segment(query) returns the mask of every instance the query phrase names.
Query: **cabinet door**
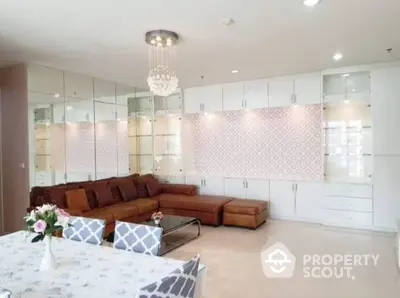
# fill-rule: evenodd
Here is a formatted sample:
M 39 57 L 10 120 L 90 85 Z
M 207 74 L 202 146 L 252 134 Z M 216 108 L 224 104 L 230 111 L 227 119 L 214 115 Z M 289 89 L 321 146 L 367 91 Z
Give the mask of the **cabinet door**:
M 323 190 L 323 183 L 313 182 L 299 182 L 295 184 L 296 196 L 296 215 L 299 219 L 304 220 L 310 221 L 317 222 L 321 219 Z
M 226 178 L 225 181 L 225 196 L 236 198 L 245 198 L 246 196 L 245 188 L 246 184 L 245 183 L 245 179 L 237 178 Z
M 311 74 L 306 74 L 295 78 L 295 87 L 296 103 L 301 105 L 308 104 L 320 104 L 322 99 L 321 86 L 321 73 L 313 73 Z
M 294 93 L 294 82 L 292 78 L 277 78 L 269 81 L 269 107 L 273 107 L 290 106 L 292 103 L 292 96 Z
M 270 181 L 270 212 L 272 217 L 277 218 L 286 218 L 290 219 L 295 217 L 294 188 L 294 183 L 287 181 Z
M 266 80 L 254 80 L 256 81 L 251 81 L 245 82 L 245 107 L 249 109 L 265 108 L 268 107 L 268 81 Z
M 202 87 L 197 87 L 199 88 L 191 88 L 184 90 L 184 112 L 188 114 L 193 113 L 197 113 L 201 112 L 202 100 Z
M 224 179 L 222 178 L 207 177 L 209 178 L 204 178 L 204 186 L 200 189 L 200 193 L 202 194 L 215 195 L 224 195 Z
M 201 102 L 203 102 L 204 107 L 203 111 L 206 112 L 216 112 L 221 111 L 223 110 L 222 97 L 222 86 L 218 85 L 212 85 L 214 86 L 210 86 L 204 87 L 202 89 L 201 95 L 202 99 Z
M 249 199 L 268 201 L 270 196 L 269 181 L 267 180 L 250 179 L 246 179 L 246 198 Z
M 400 133 L 397 131 L 400 126 L 400 119 L 399 115 L 400 111 L 400 67 L 394 67 L 390 68 L 371 70 L 371 89 L 372 115 L 374 146 L 374 155 L 400 155 Z
M 384 157 L 380 156 L 374 158 L 373 192 L 374 210 L 374 225 L 381 228 L 396 229 L 396 218 L 400 219 L 400 185 L 399 181 L 400 173 L 400 157 Z
M 244 94 L 244 85 L 243 81 L 238 83 L 225 84 L 222 86 L 223 90 L 223 111 L 239 110 L 243 109 L 245 107 Z

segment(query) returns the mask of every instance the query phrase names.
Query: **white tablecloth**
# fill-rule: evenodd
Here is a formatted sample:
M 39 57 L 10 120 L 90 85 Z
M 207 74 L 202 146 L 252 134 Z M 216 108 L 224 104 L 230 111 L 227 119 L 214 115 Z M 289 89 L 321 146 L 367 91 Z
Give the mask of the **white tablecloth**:
M 184 262 L 182 261 L 159 257 L 150 256 L 114 249 L 110 247 L 99 246 L 57 238 L 53 238 L 52 245 L 52 251 L 56 258 L 58 265 L 57 269 L 43 273 L 38 270 L 44 251 L 44 243 L 30 243 L 34 235 L 22 231 L 1 237 L 0 238 L 0 286 L 10 290 L 14 297 L 31 298 L 81 297 L 85 298 L 94 297 L 98 298 L 105 297 L 135 297 L 139 288 L 165 276 Z M 198 283 L 196 287 L 196 297 L 201 297 L 203 275 L 206 267 L 200 265 Z

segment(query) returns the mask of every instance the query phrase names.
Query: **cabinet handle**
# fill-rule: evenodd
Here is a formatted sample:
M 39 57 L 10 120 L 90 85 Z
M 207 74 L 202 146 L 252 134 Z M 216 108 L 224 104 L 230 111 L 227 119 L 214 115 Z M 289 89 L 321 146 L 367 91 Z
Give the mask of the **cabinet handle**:
M 242 109 L 244 106 L 244 100 L 242 100 Z
M 204 179 L 204 186 L 206 186 L 206 179 Z
M 248 181 L 246 179 L 246 188 L 248 188 Z
M 297 182 L 295 185 L 295 190 L 297 193 L 298 186 Z

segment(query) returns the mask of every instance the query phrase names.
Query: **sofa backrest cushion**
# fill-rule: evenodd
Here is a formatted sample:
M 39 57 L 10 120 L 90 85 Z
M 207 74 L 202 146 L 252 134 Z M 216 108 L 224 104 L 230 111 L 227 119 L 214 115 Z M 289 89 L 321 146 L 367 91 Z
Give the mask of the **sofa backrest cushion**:
M 127 201 L 131 201 L 139 197 L 138 196 L 138 195 L 135 184 L 132 179 L 128 178 L 121 178 L 119 181 L 118 186 L 117 186 L 119 191 L 121 195 L 122 200 Z
M 84 212 L 86 212 L 90 210 L 90 206 L 89 206 L 87 197 L 85 189 L 72 189 L 74 190 L 69 190 L 65 192 L 66 200 L 66 204 L 68 208 L 68 209 L 73 210 Z
M 158 180 L 158 179 L 153 176 L 152 177 L 146 180 L 146 186 L 149 196 L 152 197 L 157 195 L 161 193 L 162 191 L 162 186 Z
M 57 186 L 53 187 L 50 187 L 45 190 L 45 197 L 48 197 L 44 200 L 52 204 L 55 204 L 57 207 L 62 208 L 67 208 L 66 204 L 65 195 L 66 191 L 68 190 L 66 186 Z
M 149 195 L 147 189 L 147 180 L 149 179 L 149 175 L 144 175 L 142 176 L 137 176 L 133 177 L 133 179 L 136 189 L 138 198 L 144 198 L 149 197 Z
M 94 192 L 98 205 L 98 207 L 103 207 L 116 204 L 121 201 L 116 197 L 114 197 L 112 193 L 111 188 L 107 183 L 103 183 L 99 182 L 101 183 L 94 183 L 92 186 L 92 191 Z

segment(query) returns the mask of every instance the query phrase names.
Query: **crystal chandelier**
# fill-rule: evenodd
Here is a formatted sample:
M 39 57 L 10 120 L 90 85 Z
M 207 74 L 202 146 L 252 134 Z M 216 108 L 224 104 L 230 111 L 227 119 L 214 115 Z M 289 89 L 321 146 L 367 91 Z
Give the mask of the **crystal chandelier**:
M 146 33 L 146 42 L 149 46 L 149 74 L 147 80 L 150 89 L 155 95 L 162 96 L 167 96 L 174 92 L 178 87 L 178 79 L 175 72 L 171 70 L 172 65 L 175 54 L 175 47 L 179 41 L 179 36 L 175 32 L 164 30 L 154 30 Z

